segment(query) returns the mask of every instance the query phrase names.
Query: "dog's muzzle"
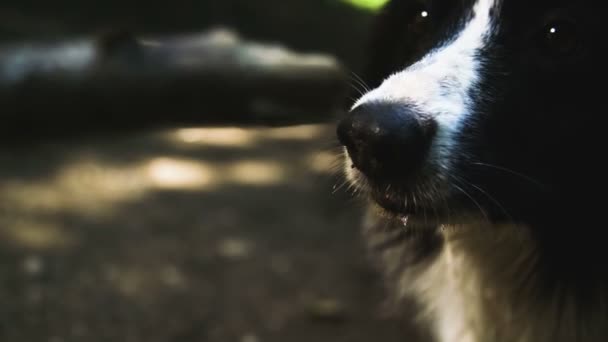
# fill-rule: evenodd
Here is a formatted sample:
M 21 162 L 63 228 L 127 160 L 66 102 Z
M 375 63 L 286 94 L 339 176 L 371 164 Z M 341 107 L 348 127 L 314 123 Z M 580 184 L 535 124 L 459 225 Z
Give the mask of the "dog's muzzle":
M 347 150 L 352 162 L 353 166 L 366 176 L 372 183 L 381 184 L 395 183 L 406 184 L 416 176 L 423 166 L 425 162 L 437 129 L 437 123 L 431 118 L 419 113 L 411 106 L 395 103 L 372 102 L 362 104 L 357 107 L 345 118 L 339 124 L 337 130 L 338 138 Z
M 366 189 L 373 200 L 388 211 L 401 214 L 410 214 L 417 211 L 414 201 L 407 198 L 414 198 L 425 172 L 429 171 L 429 155 L 433 141 L 437 132 L 437 122 L 430 116 L 419 113 L 411 106 L 402 103 L 374 102 L 366 102 L 356 107 L 339 124 L 337 130 L 338 138 L 347 150 L 353 172 L 364 176 Z

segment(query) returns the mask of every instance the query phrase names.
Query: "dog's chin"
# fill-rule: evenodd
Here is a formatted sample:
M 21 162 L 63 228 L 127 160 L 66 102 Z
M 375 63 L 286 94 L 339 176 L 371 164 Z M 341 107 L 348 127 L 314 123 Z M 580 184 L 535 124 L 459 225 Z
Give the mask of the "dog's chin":
M 387 215 L 396 216 L 407 216 L 415 214 L 416 210 L 411 204 L 409 204 L 405 196 L 400 196 L 393 193 L 382 192 L 375 189 L 370 191 L 370 201 L 382 210 L 386 212 Z
M 402 184 L 380 180 L 371 179 L 355 168 L 353 168 L 348 171 L 349 180 L 354 187 L 360 190 L 359 192 L 367 195 L 369 202 L 373 205 L 385 216 L 390 217 L 409 217 L 427 215 L 432 213 L 437 213 L 437 209 L 433 204 L 428 202 L 429 197 L 429 193 L 418 193 L 413 189 L 424 188 L 415 184 Z
M 392 193 L 382 193 L 374 191 L 370 191 L 369 201 L 376 207 L 378 212 L 383 216 L 389 218 L 396 218 L 402 220 L 438 222 L 438 220 L 444 221 L 447 219 L 441 210 L 435 207 L 432 203 L 428 203 L 421 205 L 412 201 L 412 197 L 405 195 L 399 195 Z
M 346 174 L 349 181 L 359 194 L 363 194 L 378 214 L 385 218 L 418 223 L 424 225 L 458 224 L 473 221 L 478 221 L 483 218 L 478 207 L 472 207 L 460 198 L 448 195 L 447 185 L 428 179 L 418 178 L 416 182 L 407 183 L 373 179 L 368 177 L 356 168 L 348 167 Z
M 377 191 L 373 189 L 369 189 L 368 194 L 368 200 L 377 214 L 384 218 L 392 221 L 397 220 L 411 227 L 419 227 L 434 228 L 451 225 L 476 224 L 480 222 L 493 223 L 500 223 L 509 222 L 509 217 L 490 217 L 485 209 L 469 206 L 454 198 L 447 197 L 433 199 L 428 196 L 424 198 L 423 194 L 409 193 L 394 193 Z M 417 197 L 418 201 L 412 199 Z
M 365 183 L 358 186 L 362 193 L 365 193 L 369 204 L 374 208 L 376 213 L 387 219 L 405 222 L 409 222 L 409 225 L 424 226 L 438 226 L 448 224 L 459 224 L 479 221 L 484 219 L 477 208 L 472 208 L 463 204 L 454 198 L 439 194 L 432 196 L 429 192 L 425 193 L 408 190 L 406 187 L 400 187 L 393 185 L 391 188 L 396 190 L 380 190 L 388 188 L 385 186 L 375 186 L 367 178 Z M 421 184 L 419 187 L 423 188 Z

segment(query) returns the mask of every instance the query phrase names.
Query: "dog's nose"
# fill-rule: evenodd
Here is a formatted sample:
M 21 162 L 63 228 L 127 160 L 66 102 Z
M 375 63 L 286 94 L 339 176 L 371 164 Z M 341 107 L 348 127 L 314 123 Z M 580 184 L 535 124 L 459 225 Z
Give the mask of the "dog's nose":
M 391 180 L 404 180 L 422 166 L 436 131 L 436 122 L 432 119 L 418 113 L 411 106 L 395 103 L 372 102 L 359 105 L 344 119 L 338 125 L 337 132 L 340 142 L 346 147 L 354 166 L 369 177 Z

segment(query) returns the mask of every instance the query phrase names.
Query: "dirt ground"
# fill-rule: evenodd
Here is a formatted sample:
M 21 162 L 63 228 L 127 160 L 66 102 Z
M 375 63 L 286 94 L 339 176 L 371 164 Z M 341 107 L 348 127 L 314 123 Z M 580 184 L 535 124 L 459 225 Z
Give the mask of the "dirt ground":
M 333 127 L 321 125 L 266 129 L 184 129 L 149 132 L 105 139 L 94 138 L 30 147 L 0 149 L 0 342 L 124 341 L 184 341 L 287 342 L 308 341 L 416 341 L 404 320 L 387 316 L 382 307 L 383 290 L 377 274 L 370 269 L 359 236 L 357 204 L 342 190 L 332 194 L 334 185 L 340 182 L 332 168 L 337 150 L 333 143 Z

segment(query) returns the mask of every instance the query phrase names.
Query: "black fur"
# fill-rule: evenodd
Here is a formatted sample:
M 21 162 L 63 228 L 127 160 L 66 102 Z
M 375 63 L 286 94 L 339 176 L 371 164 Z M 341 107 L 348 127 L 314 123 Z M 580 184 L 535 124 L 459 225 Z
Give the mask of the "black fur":
M 458 137 L 464 152 L 453 156 L 458 175 L 470 183 L 469 193 L 493 222 L 516 222 L 530 227 L 538 250 L 539 262 L 535 270 L 542 284 L 538 295 L 553 294 L 558 290 L 576 299 L 580 310 L 599 305 L 608 305 L 608 245 L 603 235 L 606 228 L 605 197 L 608 189 L 606 160 L 607 98 L 605 94 L 607 31 L 604 12 L 598 0 L 503 0 L 495 18 L 498 27 L 488 46 L 480 54 L 485 63 L 481 82 L 471 94 L 477 103 L 473 121 Z M 370 48 L 370 63 L 363 78 L 374 88 L 392 73 L 400 71 L 451 36 L 469 16 L 474 1 L 441 1 L 391 0 L 378 16 Z M 397 244 L 410 246 L 412 257 L 403 259 L 403 268 L 422 261 L 421 251 L 430 258 L 442 244 L 436 240 L 436 230 L 409 236 L 397 233 L 381 248 L 391 248 Z M 434 14 L 431 22 L 419 26 L 411 21 L 423 5 Z M 447 199 L 454 208 L 475 209 L 470 198 L 455 195 Z M 560 38 L 548 38 L 547 32 L 552 26 L 559 27 Z M 445 214 L 428 212 L 430 219 L 440 223 L 445 219 Z M 401 230 L 399 222 L 384 222 L 382 230 L 388 225 Z

